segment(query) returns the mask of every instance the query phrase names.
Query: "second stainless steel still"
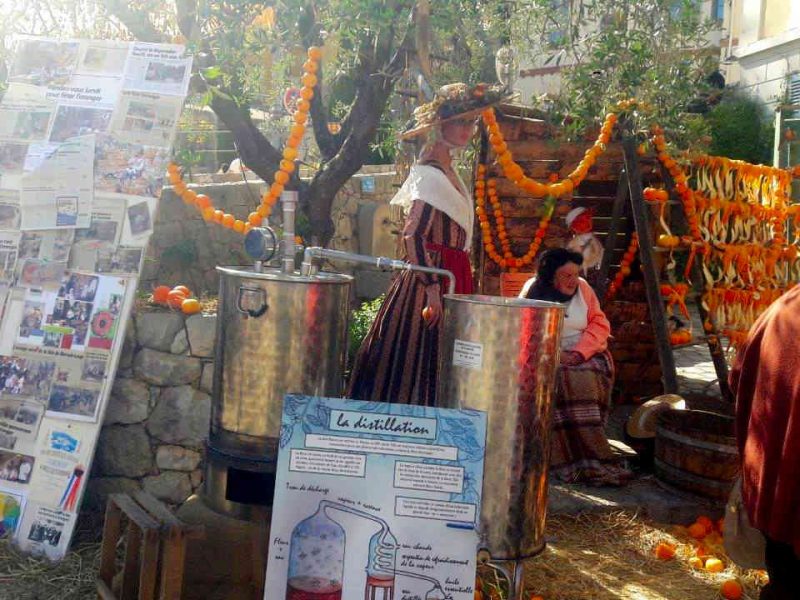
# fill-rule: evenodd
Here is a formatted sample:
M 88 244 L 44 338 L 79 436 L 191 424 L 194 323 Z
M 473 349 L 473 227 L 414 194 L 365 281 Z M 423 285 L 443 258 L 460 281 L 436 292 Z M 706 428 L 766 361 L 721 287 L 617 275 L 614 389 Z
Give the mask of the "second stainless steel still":
M 549 457 L 551 402 L 558 363 L 563 311 L 560 304 L 512 298 L 471 295 L 446 295 L 444 303 L 443 336 L 439 361 L 438 406 L 475 409 L 487 412 L 488 419 L 480 529 L 481 538 L 495 560 L 515 560 L 535 555 L 544 548 L 544 530 L 547 502 L 547 484 Z

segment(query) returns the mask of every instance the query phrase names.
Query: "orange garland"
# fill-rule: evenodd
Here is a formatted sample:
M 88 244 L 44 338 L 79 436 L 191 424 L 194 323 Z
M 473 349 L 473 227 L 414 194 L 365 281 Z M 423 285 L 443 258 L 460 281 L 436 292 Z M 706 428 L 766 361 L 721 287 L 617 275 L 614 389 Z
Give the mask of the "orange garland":
M 627 249 L 623 256 L 619 269 L 613 281 L 610 283 L 606 293 L 605 300 L 607 301 L 611 300 L 622 286 L 625 279 L 631 272 L 631 265 L 635 259 L 639 244 L 638 233 L 634 231 L 631 236 L 631 240 Z
M 476 212 L 481 230 L 484 247 L 488 256 L 502 268 L 508 267 L 512 273 L 520 267 L 530 264 L 536 255 L 542 243 L 549 225 L 553 210 L 552 204 L 545 206 L 545 212 L 541 219 L 535 235 L 526 254 L 520 257 L 516 257 L 512 254 L 501 203 L 497 194 L 496 179 L 492 178 L 485 182 L 486 165 L 479 164 L 477 168 L 477 174 L 475 186 L 476 206 Z M 488 215 L 489 211 L 494 215 L 497 231 L 497 236 L 503 252 L 502 256 L 497 252 L 496 247 L 491 231 L 491 226 Z M 487 209 L 486 202 L 487 195 L 492 210 Z
M 239 233 L 245 234 L 253 227 L 259 227 L 264 219 L 268 218 L 296 166 L 294 162 L 298 155 L 298 148 L 304 135 L 310 109 L 310 102 L 314 95 L 314 88 L 317 83 L 318 64 L 322 56 L 321 48 L 311 46 L 307 52 L 308 60 L 303 64 L 304 74 L 301 79 L 303 85 L 301 89 L 296 111 L 293 116 L 294 123 L 282 154 L 282 159 L 269 190 L 263 195 L 261 205 L 247 216 L 247 221 L 236 219 L 234 215 L 214 208 L 211 198 L 203 194 L 198 194 L 188 188 L 181 175 L 179 166 L 171 162 L 167 168 L 169 180 L 186 204 L 195 206 L 202 214 L 206 221 L 220 224 Z
M 493 109 L 489 108 L 483 112 L 482 116 L 489 135 L 489 141 L 497 157 L 496 160 L 502 169 L 505 177 L 535 197 L 552 196 L 557 198 L 570 193 L 583 181 L 599 155 L 604 152 L 609 141 L 614 127 L 617 121 L 617 114 L 609 113 L 606 117 L 599 136 L 592 147 L 586 151 L 585 155 L 576 168 L 563 180 L 546 184 L 541 183 L 527 176 L 521 166 L 513 160 L 513 155 L 503 137 Z

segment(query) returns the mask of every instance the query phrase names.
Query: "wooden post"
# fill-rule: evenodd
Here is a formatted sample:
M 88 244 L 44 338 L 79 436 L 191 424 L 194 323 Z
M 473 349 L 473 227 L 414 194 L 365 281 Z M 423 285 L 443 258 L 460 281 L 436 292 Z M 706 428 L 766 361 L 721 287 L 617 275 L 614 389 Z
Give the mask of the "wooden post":
M 654 243 L 651 232 L 648 209 L 644 201 L 639 164 L 636 151 L 636 139 L 626 131 L 622 140 L 625 169 L 627 176 L 630 201 L 636 230 L 639 236 L 640 257 L 644 278 L 647 300 L 655 335 L 656 347 L 662 371 L 662 379 L 665 393 L 678 393 L 677 375 L 674 357 L 668 334 L 664 305 L 660 290 L 660 284 L 653 251 Z
M 598 277 L 599 283 L 596 291 L 599 298 L 602 302 L 606 294 L 608 283 L 607 281 L 612 259 L 613 253 L 616 248 L 616 239 L 620 229 L 621 220 L 625 210 L 625 203 L 628 198 L 629 193 L 626 173 L 624 169 L 619 178 L 616 194 L 612 208 L 611 220 L 605 244 L 603 256 Z

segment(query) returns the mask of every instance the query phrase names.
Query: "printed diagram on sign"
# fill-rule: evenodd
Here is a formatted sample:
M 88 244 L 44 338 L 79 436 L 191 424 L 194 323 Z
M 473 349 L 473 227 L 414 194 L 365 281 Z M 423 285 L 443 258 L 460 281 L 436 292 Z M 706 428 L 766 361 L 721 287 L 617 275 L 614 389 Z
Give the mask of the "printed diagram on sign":
M 293 531 L 290 544 L 289 568 L 285 600 L 340 600 L 344 598 L 356 598 L 356 590 L 350 590 L 344 595 L 343 585 L 346 544 L 346 530 L 336 519 L 336 513 L 347 513 L 374 523 L 379 529 L 370 539 L 365 564 L 364 600 L 393 600 L 397 576 L 422 580 L 430 583 L 432 587 L 425 596 L 425 600 L 452 600 L 452 596 L 446 595 L 437 579 L 423 575 L 396 569 L 398 543 L 385 521 L 366 512 L 334 502 L 321 501 L 315 513 L 299 523 Z
M 486 416 L 480 412 L 292 395 L 284 398 L 272 519 L 270 548 L 264 599 L 271 600 L 473 600 L 485 440 Z

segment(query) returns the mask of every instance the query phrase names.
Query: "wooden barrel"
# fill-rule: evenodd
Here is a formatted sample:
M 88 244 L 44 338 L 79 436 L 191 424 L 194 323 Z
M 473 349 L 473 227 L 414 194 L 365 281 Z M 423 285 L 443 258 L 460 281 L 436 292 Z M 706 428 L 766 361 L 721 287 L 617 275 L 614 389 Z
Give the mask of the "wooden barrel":
M 654 461 L 656 476 L 663 481 L 681 489 L 714 499 L 727 499 L 740 469 L 740 461 L 735 439 L 734 418 L 704 411 L 664 411 L 658 418 L 656 433 Z

